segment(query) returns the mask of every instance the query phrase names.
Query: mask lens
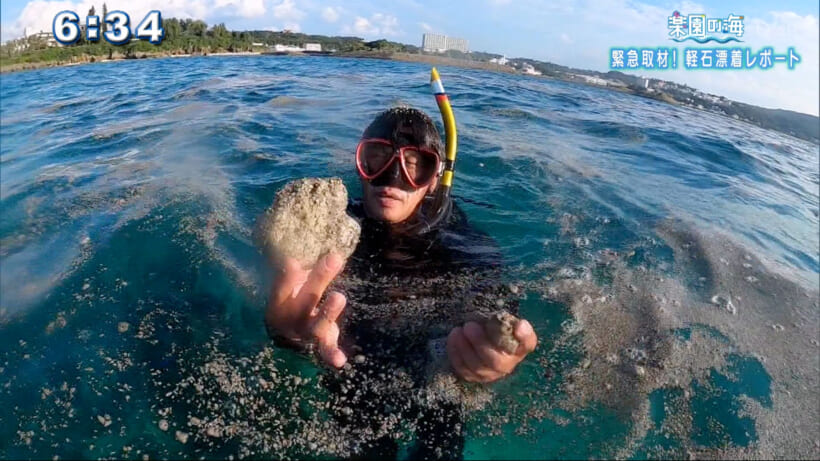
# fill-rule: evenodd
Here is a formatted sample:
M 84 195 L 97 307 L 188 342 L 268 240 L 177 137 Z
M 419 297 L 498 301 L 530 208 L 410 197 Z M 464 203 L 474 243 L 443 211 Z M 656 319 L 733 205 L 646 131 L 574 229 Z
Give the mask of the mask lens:
M 408 147 L 404 149 L 404 163 L 408 176 L 413 179 L 413 182 L 419 185 L 425 184 L 431 180 L 436 173 L 436 169 L 438 157 L 435 153 L 422 151 L 412 147 Z
M 379 142 L 366 142 L 361 146 L 360 163 L 365 174 L 370 175 L 374 175 L 384 168 L 392 158 L 394 151 L 392 145 Z

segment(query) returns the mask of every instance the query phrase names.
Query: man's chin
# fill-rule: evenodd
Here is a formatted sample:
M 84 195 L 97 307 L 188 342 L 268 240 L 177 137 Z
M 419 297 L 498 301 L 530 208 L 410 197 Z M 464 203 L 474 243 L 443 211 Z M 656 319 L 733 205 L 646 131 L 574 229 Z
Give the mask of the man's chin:
M 378 204 L 375 204 L 370 207 L 370 216 L 374 219 L 391 223 L 395 223 L 400 221 L 400 210 L 391 208 L 390 206 L 385 207 Z

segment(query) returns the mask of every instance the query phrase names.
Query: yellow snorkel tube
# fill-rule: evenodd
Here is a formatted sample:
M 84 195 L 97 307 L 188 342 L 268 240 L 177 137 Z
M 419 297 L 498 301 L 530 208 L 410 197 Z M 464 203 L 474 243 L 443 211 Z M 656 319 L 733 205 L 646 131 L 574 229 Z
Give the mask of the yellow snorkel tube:
M 430 84 L 439 108 L 445 129 L 445 158 L 444 165 L 435 194 L 430 203 L 426 204 L 418 222 L 411 227 L 412 231 L 419 234 L 425 233 L 433 229 L 440 223 L 442 219 L 450 215 L 452 204 L 450 197 L 457 149 L 457 134 L 455 120 L 448 96 L 445 92 L 438 71 L 434 67 L 431 72 Z
M 445 137 L 446 141 L 445 150 L 446 155 L 445 166 L 439 185 L 439 193 L 443 192 L 448 196 L 451 188 L 454 172 L 454 168 L 457 152 L 457 130 L 453 111 L 448 97 L 445 91 L 438 72 L 434 66 L 431 71 L 431 77 L 430 84 L 440 111 L 445 129 Z

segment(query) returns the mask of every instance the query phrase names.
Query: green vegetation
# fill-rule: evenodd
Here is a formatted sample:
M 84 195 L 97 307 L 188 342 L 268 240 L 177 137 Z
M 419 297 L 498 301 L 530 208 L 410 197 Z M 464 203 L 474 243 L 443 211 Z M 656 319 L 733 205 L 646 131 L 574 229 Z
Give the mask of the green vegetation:
M 161 21 L 165 34 L 159 46 L 135 38 L 127 45 L 114 46 L 102 39 L 96 42 L 86 42 L 84 28 L 80 39 L 71 46 L 55 46 L 49 43 L 46 38 L 34 36 L 11 41 L 0 46 L 0 58 L 4 67 L 24 63 L 69 62 L 84 60 L 111 59 L 115 57 L 136 58 L 142 55 L 205 54 L 224 52 L 239 52 L 264 51 L 276 44 L 303 47 L 308 43 L 319 43 L 323 50 L 335 52 L 419 52 L 418 47 L 385 40 L 366 42 L 358 37 L 312 35 L 285 31 L 229 31 L 224 24 L 217 24 L 210 27 L 202 20 L 166 18 Z M 94 15 L 96 9 L 92 6 L 87 15 Z M 103 3 L 103 16 L 108 8 Z M 104 23 L 100 34 L 106 30 Z
M 475 51 L 468 53 L 451 50 L 441 53 L 427 53 L 415 46 L 389 41 L 384 39 L 366 42 L 362 38 L 351 36 L 328 36 L 297 33 L 289 31 L 229 31 L 223 23 L 209 27 L 203 20 L 167 18 L 161 22 L 166 34 L 159 45 L 133 39 L 128 45 L 114 46 L 103 39 L 92 43 L 86 42 L 84 29 L 80 40 L 71 46 L 52 46 L 45 37 L 33 36 L 0 44 L 0 67 L 4 70 L 37 67 L 42 65 L 75 62 L 93 62 L 100 59 L 135 58 L 160 55 L 203 54 L 226 52 L 266 52 L 275 44 L 304 48 L 307 43 L 320 44 L 323 51 L 343 56 L 409 60 L 419 62 L 434 62 L 439 58 L 449 58 L 455 66 L 476 67 L 502 55 Z M 820 141 L 820 125 L 818 117 L 789 111 L 761 108 L 702 93 L 688 86 L 649 78 L 649 87 L 643 78 L 614 71 L 605 73 L 568 67 L 527 58 L 509 59 L 509 66 L 495 68 L 512 72 L 522 70 L 526 63 L 547 77 L 586 84 L 590 84 L 584 77 L 594 77 L 606 82 L 606 86 L 668 103 L 685 105 L 715 112 L 814 142 Z M 108 8 L 103 4 L 101 17 L 105 16 Z M 87 15 L 94 15 L 96 9 L 92 6 Z M 101 34 L 107 26 L 102 23 Z M 597 86 L 604 83 L 590 83 Z

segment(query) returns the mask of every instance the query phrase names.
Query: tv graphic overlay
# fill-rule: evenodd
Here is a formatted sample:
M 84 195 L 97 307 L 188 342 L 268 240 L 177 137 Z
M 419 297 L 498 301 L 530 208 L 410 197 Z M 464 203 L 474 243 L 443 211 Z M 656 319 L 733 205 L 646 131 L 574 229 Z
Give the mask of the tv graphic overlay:
M 89 15 L 85 17 L 85 21 L 81 21 L 79 16 L 75 11 L 65 10 L 58 13 L 54 18 L 52 25 L 54 40 L 63 45 L 70 45 L 76 43 L 83 34 L 88 42 L 98 42 L 101 37 L 113 45 L 124 45 L 130 43 L 132 39 L 144 40 L 156 45 L 161 43 L 165 34 L 162 25 L 162 16 L 160 11 L 154 10 L 147 13 L 132 32 L 130 16 L 126 12 L 117 10 L 109 12 L 102 18 L 96 15 Z
M 768 70 L 781 63 L 792 71 L 802 59 L 793 46 L 781 53 L 777 53 L 774 47 L 768 46 L 756 51 L 749 47 L 734 46 L 714 47 L 685 48 L 678 58 L 679 50 L 674 47 L 614 47 L 609 50 L 609 68 L 615 70 L 665 70 L 682 68 L 688 70 L 712 69 L 721 70 Z M 699 44 L 714 42 L 721 44 L 732 42 L 742 43 L 745 16 L 730 14 L 725 18 L 709 18 L 704 14 L 694 14 L 684 15 L 675 10 L 667 19 L 668 39 L 678 43 L 693 41 Z

